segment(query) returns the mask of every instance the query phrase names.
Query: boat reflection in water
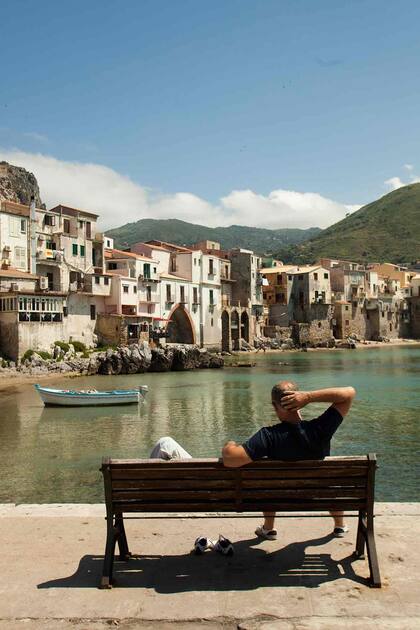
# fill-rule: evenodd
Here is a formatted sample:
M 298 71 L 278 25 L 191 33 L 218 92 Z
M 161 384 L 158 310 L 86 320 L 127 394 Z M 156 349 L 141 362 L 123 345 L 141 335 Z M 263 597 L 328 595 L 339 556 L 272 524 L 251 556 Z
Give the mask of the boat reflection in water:
M 95 389 L 77 390 L 58 389 L 47 387 L 43 387 L 36 383 L 35 388 L 42 400 L 45 406 L 101 406 L 118 405 L 137 404 L 145 400 L 149 388 L 145 385 L 138 386 L 137 388 L 105 391 L 99 391 Z

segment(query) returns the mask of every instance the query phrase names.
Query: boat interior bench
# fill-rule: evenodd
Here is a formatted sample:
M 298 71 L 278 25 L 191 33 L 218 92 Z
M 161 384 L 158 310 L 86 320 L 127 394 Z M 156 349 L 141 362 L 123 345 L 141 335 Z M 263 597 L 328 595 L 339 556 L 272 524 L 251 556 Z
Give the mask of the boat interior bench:
M 159 459 L 127 460 L 104 458 L 101 469 L 103 474 L 106 506 L 107 535 L 101 588 L 111 588 L 115 547 L 118 542 L 120 560 L 129 560 L 130 556 L 124 524 L 124 514 L 143 513 L 232 513 L 273 511 L 284 512 L 308 512 L 307 516 L 314 512 L 330 510 L 356 511 L 358 515 L 358 526 L 355 551 L 356 557 L 362 557 L 366 545 L 369 565 L 371 586 L 380 587 L 381 583 L 374 536 L 374 485 L 376 466 L 376 455 L 344 457 L 328 457 L 323 460 L 291 462 L 264 460 L 251 463 L 239 468 L 226 468 L 220 459 L 195 459 L 166 461 Z

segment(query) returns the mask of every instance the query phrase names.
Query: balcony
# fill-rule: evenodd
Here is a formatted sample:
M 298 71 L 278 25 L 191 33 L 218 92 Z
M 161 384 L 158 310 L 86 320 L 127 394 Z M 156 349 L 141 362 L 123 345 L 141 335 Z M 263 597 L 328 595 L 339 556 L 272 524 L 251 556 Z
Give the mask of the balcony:
M 36 255 L 36 257 L 38 262 L 59 264 L 63 262 L 64 256 L 64 250 L 42 249 L 38 249 Z

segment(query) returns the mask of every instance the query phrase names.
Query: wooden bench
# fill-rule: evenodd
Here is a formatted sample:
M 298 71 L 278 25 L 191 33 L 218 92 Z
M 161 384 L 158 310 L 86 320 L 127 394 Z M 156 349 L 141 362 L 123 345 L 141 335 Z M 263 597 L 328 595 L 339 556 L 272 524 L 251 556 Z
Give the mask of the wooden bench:
M 178 513 L 221 512 L 232 513 L 274 511 L 281 512 L 315 512 L 329 510 L 358 511 L 358 522 L 355 555 L 362 558 L 366 543 L 370 573 L 370 585 L 380 587 L 381 583 L 374 536 L 374 483 L 376 467 L 376 455 L 347 457 L 328 457 L 324 460 L 289 462 L 261 460 L 239 468 L 226 468 L 219 459 L 199 459 L 164 461 L 159 459 L 125 460 L 104 458 L 101 469 L 103 474 L 106 506 L 107 536 L 101 588 L 111 588 L 115 547 L 118 542 L 120 559 L 128 560 L 130 556 L 124 525 L 124 514 L 173 512 Z

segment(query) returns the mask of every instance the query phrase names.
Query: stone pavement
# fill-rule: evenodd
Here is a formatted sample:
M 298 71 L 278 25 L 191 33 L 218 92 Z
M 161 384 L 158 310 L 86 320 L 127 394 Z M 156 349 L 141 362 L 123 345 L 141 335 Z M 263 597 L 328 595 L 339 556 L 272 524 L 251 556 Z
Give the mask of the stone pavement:
M 111 590 L 98 590 L 105 540 L 104 505 L 0 505 L 1 563 L 0 602 L 0 630 L 56 630 L 72 628 L 94 630 L 116 627 L 124 629 L 177 629 L 308 630 L 342 629 L 408 630 L 420 628 L 420 545 L 420 503 L 376 503 L 376 536 L 383 589 L 371 589 L 365 584 L 368 573 L 367 560 L 353 560 L 356 520 L 349 518 L 350 532 L 345 540 L 331 538 L 331 518 L 290 517 L 278 520 L 278 541 L 260 541 L 252 534 L 260 518 L 169 518 L 161 517 L 127 521 L 126 527 L 130 550 L 142 556 L 126 563 L 115 562 L 116 587 Z M 202 534 L 215 539 L 221 532 L 234 542 L 235 554 L 229 558 L 210 551 L 200 557 L 190 553 L 195 538 Z

